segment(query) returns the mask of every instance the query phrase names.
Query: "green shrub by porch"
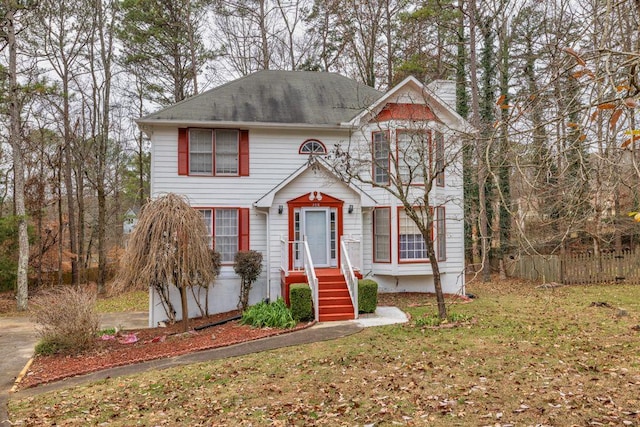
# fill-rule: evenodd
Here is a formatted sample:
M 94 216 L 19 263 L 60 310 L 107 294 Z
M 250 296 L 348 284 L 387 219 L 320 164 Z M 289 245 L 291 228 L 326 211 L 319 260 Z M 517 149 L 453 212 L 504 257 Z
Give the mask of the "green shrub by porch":
M 290 307 L 293 318 L 297 321 L 309 321 L 314 319 L 314 315 L 313 311 L 311 289 L 307 283 L 299 283 L 290 285 L 289 295 Z
M 358 309 L 360 313 L 371 313 L 375 312 L 377 305 L 377 299 L 378 283 L 370 279 L 363 279 L 358 281 Z

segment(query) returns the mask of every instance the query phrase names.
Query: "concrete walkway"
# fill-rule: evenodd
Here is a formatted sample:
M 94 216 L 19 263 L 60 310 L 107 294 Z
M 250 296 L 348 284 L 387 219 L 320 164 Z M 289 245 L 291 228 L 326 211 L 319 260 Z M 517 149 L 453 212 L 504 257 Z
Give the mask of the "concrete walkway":
M 19 317 L 0 317 L 0 427 L 7 427 L 11 425 L 8 420 L 6 404 L 11 395 L 10 391 L 16 379 L 32 356 L 38 339 L 35 325 L 27 316 Z M 116 327 L 123 329 L 131 329 L 146 328 L 148 324 L 148 312 L 128 312 L 126 313 L 110 313 L 101 315 L 101 329 Z
M 175 357 L 162 359 L 109 369 L 89 374 L 74 377 L 14 393 L 9 393 L 15 379 L 32 355 L 36 341 L 35 326 L 26 318 L 0 318 L 0 376 L 3 380 L 0 384 L 0 427 L 8 427 L 12 424 L 8 421 L 7 402 L 10 397 L 22 398 L 114 377 L 134 374 L 151 370 L 163 369 L 195 363 L 238 356 L 292 346 L 336 339 L 356 333 L 366 327 L 387 325 L 408 322 L 405 313 L 395 307 L 379 307 L 374 314 L 363 315 L 357 320 L 319 323 L 309 328 L 286 334 L 247 342 L 226 347 L 201 351 Z M 124 329 L 145 328 L 148 324 L 147 312 L 143 313 L 114 313 L 101 315 L 101 328 L 118 327 Z

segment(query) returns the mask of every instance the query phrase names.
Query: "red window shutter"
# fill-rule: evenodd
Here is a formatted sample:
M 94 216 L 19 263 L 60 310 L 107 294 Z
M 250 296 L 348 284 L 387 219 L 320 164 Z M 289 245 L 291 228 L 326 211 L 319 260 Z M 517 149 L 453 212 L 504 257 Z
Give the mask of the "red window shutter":
M 249 176 L 249 130 L 241 130 L 239 133 L 239 176 Z
M 249 236 L 250 208 L 239 208 L 239 251 L 246 251 L 250 249 Z
M 178 175 L 188 175 L 189 167 L 189 162 L 188 133 L 188 129 L 184 128 L 178 128 Z

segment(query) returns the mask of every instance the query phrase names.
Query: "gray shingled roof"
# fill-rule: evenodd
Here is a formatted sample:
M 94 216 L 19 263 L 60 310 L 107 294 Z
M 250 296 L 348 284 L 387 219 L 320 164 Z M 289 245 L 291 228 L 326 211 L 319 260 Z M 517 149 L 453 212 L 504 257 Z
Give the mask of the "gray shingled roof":
M 151 123 L 155 121 L 177 121 L 282 123 L 312 125 L 336 125 L 350 120 L 384 94 L 383 93 L 346 77 L 333 73 L 297 71 L 261 71 L 228 83 L 146 116 L 138 121 L 144 123 Z

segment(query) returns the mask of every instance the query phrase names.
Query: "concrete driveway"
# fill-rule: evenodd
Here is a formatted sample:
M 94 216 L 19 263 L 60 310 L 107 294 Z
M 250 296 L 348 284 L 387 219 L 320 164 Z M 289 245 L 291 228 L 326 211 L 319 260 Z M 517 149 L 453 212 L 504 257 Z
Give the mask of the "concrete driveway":
M 7 411 L 7 403 L 10 391 L 14 384 L 16 378 L 32 356 L 37 339 L 37 335 L 35 326 L 26 315 L 25 317 L 0 317 L 0 427 L 10 427 Z M 123 329 L 136 329 L 148 327 L 148 312 L 131 312 L 129 313 L 113 313 L 101 314 L 101 329 L 116 327 Z
M 36 330 L 34 324 L 26 317 L 0 317 L 0 426 L 4 427 L 11 425 L 8 420 L 6 406 L 10 390 L 13 385 L 16 378 L 33 354 L 34 347 L 37 341 Z

